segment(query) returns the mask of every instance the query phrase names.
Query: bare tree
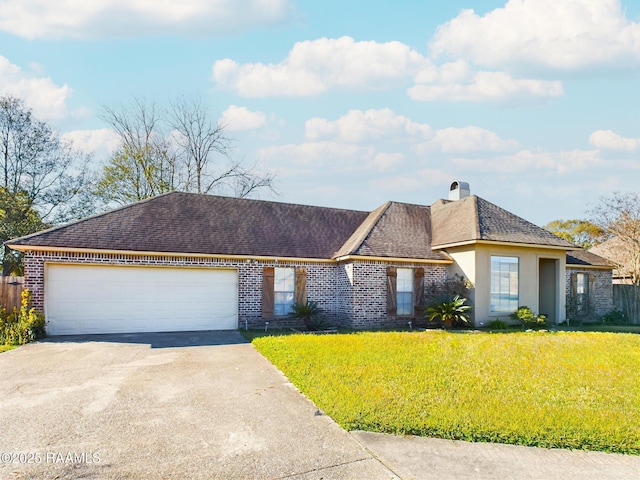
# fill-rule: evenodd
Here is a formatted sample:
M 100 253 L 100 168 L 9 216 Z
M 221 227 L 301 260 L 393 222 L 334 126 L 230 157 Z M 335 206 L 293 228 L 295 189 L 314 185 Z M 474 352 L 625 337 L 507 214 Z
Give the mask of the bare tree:
M 176 190 L 201 193 L 220 193 L 244 197 L 260 189 L 273 190 L 274 174 L 259 172 L 255 164 L 247 169 L 242 162 L 231 159 L 231 140 L 226 134 L 224 125 L 211 117 L 202 101 L 182 98 L 171 103 L 170 111 L 166 112 L 158 108 L 156 104 L 137 99 L 128 107 L 117 110 L 103 106 L 102 117 L 120 137 L 120 145 L 104 167 L 96 188 L 97 195 L 107 203 L 125 204 L 169 191 Z
M 226 134 L 226 126 L 218 120 L 213 120 L 201 100 L 197 99 L 188 100 L 183 97 L 172 103 L 170 122 L 187 168 L 187 180 L 184 186 L 185 190 L 200 193 L 230 193 L 239 197 L 244 197 L 257 190 L 266 188 L 273 191 L 274 174 L 269 173 L 259 173 L 256 164 L 247 169 L 241 161 L 231 159 L 231 140 Z
M 183 183 L 179 180 L 180 167 L 175 149 L 169 140 L 164 123 L 165 113 L 154 104 L 136 98 L 130 107 L 124 107 L 117 110 L 103 106 L 102 117 L 114 130 L 120 139 L 120 145 L 104 167 L 96 186 L 96 194 L 107 203 L 114 202 L 122 205 L 181 188 Z
M 616 244 L 621 250 L 619 257 L 625 259 L 624 265 L 619 265 L 620 271 L 630 276 L 634 285 L 640 285 L 640 196 L 636 193 L 622 193 L 616 192 L 610 197 L 602 197 L 599 204 L 591 211 L 592 223 L 603 229 L 609 237 L 616 239 Z

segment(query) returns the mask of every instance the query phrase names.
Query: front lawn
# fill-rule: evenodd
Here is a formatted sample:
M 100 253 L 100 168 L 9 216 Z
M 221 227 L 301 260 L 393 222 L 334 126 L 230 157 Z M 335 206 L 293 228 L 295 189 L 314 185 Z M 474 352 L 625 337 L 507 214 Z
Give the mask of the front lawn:
M 427 436 L 454 439 L 640 454 L 640 335 L 578 332 L 541 333 L 473 334 L 428 331 L 424 332 L 374 332 L 320 336 L 308 335 L 269 336 L 253 339 L 254 345 L 321 409 L 346 429 Z
M 11 350 L 17 347 L 13 345 L 0 345 L 0 353 Z

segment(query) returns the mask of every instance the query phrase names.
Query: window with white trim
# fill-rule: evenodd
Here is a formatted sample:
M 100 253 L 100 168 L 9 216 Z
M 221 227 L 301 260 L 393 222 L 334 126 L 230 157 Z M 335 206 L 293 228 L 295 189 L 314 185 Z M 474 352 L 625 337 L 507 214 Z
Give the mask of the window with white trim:
M 291 310 L 291 308 L 295 300 L 295 268 L 274 268 L 274 316 L 286 316 Z
M 585 273 L 576 273 L 575 298 L 577 313 L 587 313 L 589 310 L 589 300 L 590 276 Z
M 511 313 L 518 309 L 519 305 L 519 257 L 495 256 L 491 256 L 491 270 L 490 311 L 498 313 Z
M 413 315 L 413 298 L 414 278 L 413 269 L 409 268 L 397 268 L 397 288 L 396 292 L 397 304 L 397 315 L 402 315 L 409 316 Z

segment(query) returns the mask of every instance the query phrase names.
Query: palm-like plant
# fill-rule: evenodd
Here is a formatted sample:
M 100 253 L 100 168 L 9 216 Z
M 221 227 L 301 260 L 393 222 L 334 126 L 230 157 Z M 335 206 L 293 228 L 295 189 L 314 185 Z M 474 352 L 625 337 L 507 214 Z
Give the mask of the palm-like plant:
M 315 331 L 320 329 L 324 322 L 321 317 L 323 311 L 315 301 L 309 301 L 306 303 L 294 303 L 291 308 L 289 315 L 295 318 L 303 320 L 306 327 L 309 331 Z
M 455 325 L 456 326 L 470 325 L 468 314 L 472 307 L 464 303 L 468 300 L 457 295 L 450 301 L 434 305 L 426 309 L 426 315 L 430 321 L 441 320 L 445 328 L 450 328 Z

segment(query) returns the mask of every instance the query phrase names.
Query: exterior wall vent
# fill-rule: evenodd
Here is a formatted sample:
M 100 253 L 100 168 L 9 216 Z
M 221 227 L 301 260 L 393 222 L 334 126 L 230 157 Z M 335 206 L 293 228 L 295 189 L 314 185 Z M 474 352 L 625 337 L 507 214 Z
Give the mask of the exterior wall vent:
M 455 201 L 470 196 L 470 190 L 469 183 L 460 181 L 455 181 L 451 184 L 450 188 L 448 200 Z

